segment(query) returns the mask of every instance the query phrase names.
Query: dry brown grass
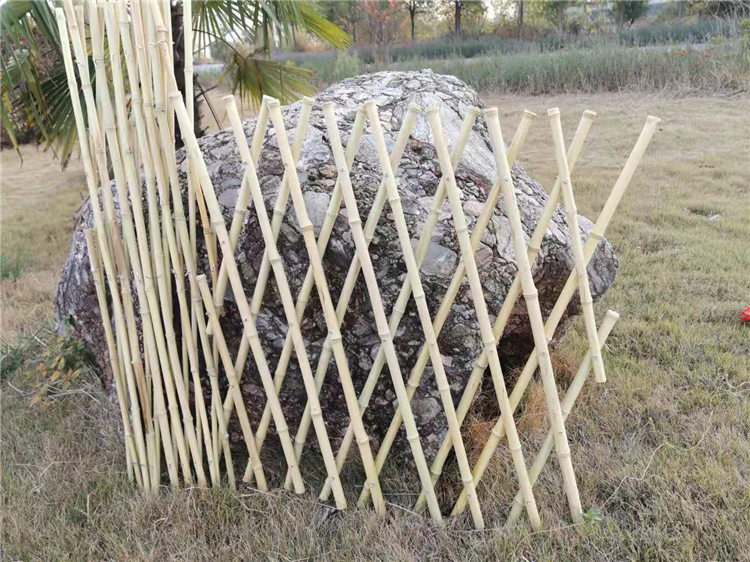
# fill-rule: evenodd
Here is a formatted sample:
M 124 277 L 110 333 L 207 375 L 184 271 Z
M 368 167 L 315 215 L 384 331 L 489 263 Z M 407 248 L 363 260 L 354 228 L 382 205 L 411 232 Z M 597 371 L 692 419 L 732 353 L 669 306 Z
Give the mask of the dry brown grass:
M 334 514 L 317 503 L 312 493 L 299 497 L 280 492 L 264 494 L 253 491 L 166 492 L 157 499 L 140 498 L 124 477 L 121 441 L 109 424 L 107 399 L 92 381 L 43 410 L 29 408 L 20 376 L 2 383 L 3 555 L 6 559 L 131 559 L 434 560 L 750 560 L 750 373 L 750 332 L 736 320 L 750 297 L 750 188 L 748 178 L 749 98 L 670 98 L 639 94 L 497 98 L 504 128 L 511 131 L 524 107 L 539 113 L 521 158 L 532 174 L 549 186 L 556 169 L 544 109 L 559 104 L 568 138 L 585 107 L 600 112 L 573 178 L 581 212 L 590 217 L 597 214 L 648 113 L 664 120 L 607 235 L 622 261 L 618 279 L 596 310 L 600 318 L 608 307 L 622 313 L 605 351 L 609 382 L 586 387 L 567 425 L 584 508 L 590 509 L 587 524 L 571 527 L 554 459 L 537 484 L 537 500 L 548 531 L 533 535 L 524 527 L 502 536 L 497 532 L 516 489 L 510 459 L 504 446 L 499 449 L 479 488 L 489 531 L 475 533 L 465 517 L 451 523 L 446 531 L 436 530 L 426 519 L 395 508 L 382 520 L 365 508 Z M 50 273 L 40 278 L 37 302 L 3 303 L 17 320 L 2 327 L 28 331 L 35 308 L 43 320 L 49 319 L 52 282 L 67 249 L 70 220 L 80 189 L 80 177 L 55 188 L 22 180 L 35 171 L 26 164 L 11 202 L 12 185 L 3 178 L 3 248 L 30 249 L 29 280 L 37 269 Z M 400 475 L 389 468 L 383 486 L 390 501 L 407 506 L 415 498 Z M 559 352 L 563 358 L 581 357 L 587 344 L 582 325 L 576 324 Z M 544 434 L 524 431 L 526 454 L 530 457 Z M 525 408 L 538 412 L 539 392 L 533 393 Z M 24 188 L 46 190 L 28 200 Z M 348 495 L 354 499 L 353 479 L 347 479 Z M 52 164 L 49 178 L 61 178 Z
M 29 335 L 42 326 L 48 325 L 53 318 L 52 297 L 63 264 L 68 252 L 73 228 L 73 215 L 85 197 L 85 186 L 82 168 L 79 161 L 73 160 L 66 171 L 60 171 L 59 161 L 53 160 L 51 154 L 25 145 L 21 151 L 23 166 L 16 151 L 0 151 L 0 219 L 2 226 L 0 233 L 0 252 L 3 262 L 0 286 L 2 313 L 0 328 L 4 338 Z

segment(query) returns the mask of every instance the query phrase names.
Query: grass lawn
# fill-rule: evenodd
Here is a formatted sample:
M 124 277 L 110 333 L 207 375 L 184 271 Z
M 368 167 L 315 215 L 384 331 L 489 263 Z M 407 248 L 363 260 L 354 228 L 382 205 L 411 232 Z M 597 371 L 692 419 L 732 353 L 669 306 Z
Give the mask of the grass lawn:
M 582 525 L 571 526 L 555 460 L 550 462 L 535 489 L 545 531 L 532 534 L 525 523 L 509 533 L 499 534 L 516 487 L 507 448 L 499 448 L 479 488 L 488 530 L 475 532 L 467 515 L 449 523 L 445 530 L 436 529 L 427 519 L 394 506 L 384 519 L 367 509 L 353 508 L 339 514 L 319 505 L 313 492 L 300 496 L 282 492 L 260 493 L 250 489 L 164 492 L 157 498 L 141 497 L 127 481 L 124 470 L 124 448 L 112 422 L 112 409 L 94 374 L 84 369 L 77 384 L 42 407 L 29 407 L 30 387 L 39 369 L 32 360 L 10 375 L 2 368 L 2 557 L 7 560 L 118 559 L 425 560 L 549 559 L 596 560 L 750 560 L 750 326 L 739 325 L 738 312 L 750 302 L 750 98 L 665 97 L 632 93 L 525 97 L 484 95 L 486 105 L 498 105 L 508 139 L 525 107 L 539 114 L 519 160 L 549 189 L 556 173 L 545 109 L 559 105 L 568 140 L 584 108 L 599 112 L 573 177 L 579 211 L 593 220 L 598 214 L 648 114 L 660 116 L 663 121 L 607 233 L 621 261 L 617 281 L 596 308 L 599 319 L 609 307 L 622 314 L 604 352 L 609 382 L 586 386 L 567 424 L 584 509 L 595 515 Z M 2 339 L 7 343 L 48 359 L 59 346 L 43 329 L 51 326 L 53 286 L 68 249 L 73 214 L 85 189 L 78 161 L 62 174 L 48 156 L 26 148 L 21 170 L 14 152 L 2 152 Z M 521 406 L 527 462 L 546 433 L 539 385 L 532 385 L 531 399 Z M 575 368 L 587 345 L 580 319 L 555 354 L 558 365 Z M 391 503 L 410 503 L 397 473 L 388 470 L 382 485 Z M 348 496 L 353 504 L 356 492 L 349 482 Z M 568 385 L 560 368 L 560 387 Z

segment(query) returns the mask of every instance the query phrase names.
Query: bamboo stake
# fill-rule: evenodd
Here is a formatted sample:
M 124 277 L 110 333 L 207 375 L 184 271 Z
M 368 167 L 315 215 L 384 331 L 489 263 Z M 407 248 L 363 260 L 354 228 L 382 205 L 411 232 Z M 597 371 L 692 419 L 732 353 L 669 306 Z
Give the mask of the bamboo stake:
M 130 469 L 128 473 L 132 479 L 133 472 L 137 483 L 140 488 L 148 488 L 148 481 L 144 482 L 138 457 L 138 449 L 131 428 L 130 417 L 127 406 L 128 399 L 123 386 L 123 381 L 121 377 L 121 365 L 111 325 L 103 275 L 101 269 L 101 259 L 96 246 L 95 229 L 85 229 L 85 235 L 87 244 L 89 259 L 105 334 L 112 372 L 122 420 L 126 446 L 126 453 Z M 134 463 L 140 469 L 133 471 L 132 466 Z M 148 471 L 144 471 L 147 476 Z
M 603 239 L 609 223 L 631 180 L 660 120 L 655 117 L 649 116 L 643 129 L 590 234 L 584 249 L 586 264 L 590 261 L 599 243 Z M 570 275 L 545 323 L 545 333 L 548 340 L 551 338 L 577 288 L 577 278 L 574 270 Z M 490 459 L 505 433 L 504 423 L 501 417 L 495 424 L 474 468 L 475 477 L 479 482 Z M 538 365 L 537 351 L 533 350 L 517 380 L 510 398 L 512 407 L 515 411 Z M 460 497 L 451 515 L 459 515 L 463 509 Z M 480 366 L 482 372 L 485 367 Z
M 541 243 L 557 206 L 560 194 L 560 183 L 558 178 L 549 194 L 538 223 L 527 246 L 529 261 L 533 263 L 541 247 Z M 483 350 L 467 382 L 457 409 L 458 420 L 463 421 L 477 392 L 487 366 L 487 359 Z M 497 345 L 513 309 L 521 294 L 520 276 L 517 274 L 504 300 L 493 327 L 493 334 Z M 450 283 L 449 289 L 435 320 L 438 328 L 442 328 L 465 275 L 464 265 L 461 261 Z M 595 116 L 594 112 L 586 110 L 582 116 L 568 152 L 568 157 L 572 168 L 576 161 Z M 497 197 L 489 197 L 472 233 L 472 248 L 477 249 L 477 242 L 482 236 L 497 202 Z M 446 435 L 431 467 L 433 481 L 437 481 L 452 447 L 450 435 Z M 508 159 L 512 163 L 516 158 L 521 146 L 515 141 L 519 134 L 518 129 L 509 150 Z M 412 373 L 421 373 L 426 364 L 421 352 Z M 420 497 L 415 505 L 415 510 L 421 512 L 425 506 L 424 498 Z M 517 384 L 510 396 L 511 405 L 514 409 Z M 492 193 L 499 196 L 500 184 L 496 180 Z
M 540 357 L 540 370 L 545 392 L 550 419 L 550 424 L 554 432 L 556 453 L 563 477 L 564 487 L 573 521 L 577 523 L 583 520 L 579 493 L 570 455 L 570 450 L 559 400 L 553 368 L 549 352 L 537 290 L 535 286 L 527 253 L 524 233 L 509 164 L 505 155 L 504 143 L 496 107 L 485 112 L 496 161 L 496 167 L 502 188 L 506 212 L 510 224 L 513 241 L 515 258 L 521 279 L 522 289 L 531 326 L 534 343 Z M 560 174 L 564 186 L 569 174 L 566 165 L 565 174 Z M 563 151 L 564 158 L 564 144 L 559 146 Z M 595 347 L 591 354 L 597 354 Z M 491 345 L 495 345 L 493 336 Z
M 317 244 L 318 250 L 323 257 L 341 206 L 341 189 L 337 178 L 321 228 Z M 346 153 L 348 164 L 352 163 L 355 155 L 359 148 L 364 125 L 364 109 L 360 106 L 357 110 Z M 277 392 L 280 390 L 287 372 L 293 349 L 293 344 L 290 334 L 287 334 L 282 351 L 274 373 L 274 381 Z M 298 321 L 302 321 L 313 287 L 314 280 L 311 267 L 308 267 L 306 274 L 298 295 L 295 307 Z M 288 203 L 288 185 L 284 202 L 279 196 L 274 207 L 272 223 L 272 230 L 277 240 Z M 266 405 L 256 433 L 257 445 L 262 448 L 270 422 L 270 411 Z M 235 365 L 244 365 L 247 353 L 241 345 Z M 320 391 L 325 372 L 321 375 L 320 370 L 316 368 L 315 379 L 316 388 Z M 304 422 L 310 418 L 304 414 L 298 430 L 298 436 Z M 249 466 L 246 470 L 244 480 L 249 483 L 250 479 Z M 252 299 L 258 302 L 262 301 L 262 295 L 256 296 L 255 291 Z M 299 459 L 298 445 L 295 441 L 295 453 Z M 287 474 L 285 487 L 289 487 L 290 479 Z M 256 291 L 262 290 L 264 286 L 256 285 Z M 294 144 L 292 148 L 293 154 L 295 149 Z M 293 155 L 298 158 L 298 152 Z M 309 412 L 306 405 L 305 412 Z
M 489 358 L 491 373 L 500 408 L 508 427 L 510 447 L 520 487 L 524 492 L 526 507 L 532 526 L 536 530 L 541 527 L 541 523 L 529 482 L 522 450 L 508 401 L 508 397 L 497 351 L 494 340 L 481 284 L 457 186 L 443 134 L 438 107 L 433 107 L 428 113 L 435 146 L 443 173 L 446 178 L 446 187 L 456 228 L 457 235 L 471 290 L 472 298 L 477 315 L 483 343 Z M 470 509 L 477 500 L 476 494 L 467 492 Z M 455 450 L 460 438 L 460 425 L 458 434 L 452 437 Z
M 579 226 L 578 215 L 570 176 L 570 172 L 565 153 L 563 133 L 560 118 L 559 108 L 554 108 L 547 111 L 550 118 L 555 156 L 558 167 L 558 174 L 562 182 L 562 193 L 573 253 L 576 273 L 579 283 L 579 293 L 589 345 L 592 352 L 592 359 L 596 382 L 602 383 L 606 381 L 606 375 L 602 359 L 598 352 L 600 348 L 598 340 L 593 304 L 583 250 Z
M 308 398 L 312 405 L 314 427 L 329 479 L 333 480 L 336 504 L 339 509 L 346 509 L 346 501 L 325 425 L 309 360 L 295 310 L 294 301 L 274 238 L 265 208 L 262 192 L 257 177 L 235 102 L 234 97 L 230 95 L 224 98 L 226 110 L 242 160 L 246 167 L 246 176 L 266 248 L 265 255 L 269 255 L 269 261 L 273 269 L 274 276 L 287 321 L 289 331 L 293 337 L 295 351 Z
M 90 198 L 95 229 L 111 295 L 117 332 L 123 337 L 122 361 L 125 371 L 132 412 L 133 428 L 144 485 L 150 481 L 146 450 L 140 416 L 140 406 L 133 365 L 127 338 L 127 332 L 124 316 L 124 312 L 117 285 L 117 274 L 112 260 L 106 226 L 99 205 L 99 198 L 95 181 L 95 173 L 89 148 L 89 142 L 83 118 L 83 112 L 78 93 L 79 89 L 76 82 L 65 15 L 63 9 L 57 7 L 56 12 L 60 41 L 69 89 L 72 93 L 71 97 L 82 159 Z M 88 73 L 81 73 L 82 89 L 91 91 L 91 81 L 87 79 Z M 73 29 L 74 43 L 81 47 L 79 30 Z M 96 121 L 89 120 L 90 125 L 96 128 Z M 106 185 L 101 191 L 107 191 L 110 186 Z
M 333 153 L 347 213 L 347 218 L 352 234 L 366 284 L 381 344 L 384 348 L 393 385 L 400 407 L 403 409 L 408 440 L 419 475 L 422 487 L 428 491 L 430 501 L 430 512 L 434 522 L 442 525 L 442 517 L 430 478 L 428 467 L 420 441 L 417 426 L 407 396 L 396 351 L 394 346 L 392 333 L 389 328 L 377 280 L 369 253 L 360 218 L 343 147 L 341 141 L 333 103 L 324 104 L 323 110 L 331 148 Z M 386 160 L 389 158 L 383 137 L 375 136 L 376 145 L 382 143 Z M 365 108 L 369 109 L 371 104 L 367 103 Z
M 430 214 L 425 224 L 417 249 L 417 258 L 420 265 L 425 256 L 428 245 L 447 195 L 443 178 L 436 192 Z M 465 275 L 464 262 L 460 260 L 458 268 L 453 277 L 433 322 L 433 329 L 438 336 L 447 317 Z M 476 249 L 494 211 L 499 195 L 499 186 L 494 186 L 477 221 L 471 238 L 472 248 Z M 401 413 L 397 411 L 381 443 L 377 458 L 378 468 L 382 469 L 400 428 L 402 420 Z M 429 348 L 423 344 L 417 361 L 411 371 L 407 383 L 407 391 L 411 400 L 420 384 L 422 376 L 429 360 Z M 534 116 L 533 112 L 525 111 L 513 139 L 510 149 L 511 156 L 514 160 L 524 142 Z M 393 312 L 403 316 L 412 286 L 405 282 Z M 455 168 L 458 164 L 460 154 L 454 150 L 451 161 Z M 426 508 L 426 497 L 420 493 L 421 509 Z M 457 408 L 456 413 L 460 425 L 463 421 L 464 415 Z M 433 477 L 432 480 L 434 484 L 437 479 Z
M 244 224 L 244 220 L 247 213 L 250 196 L 250 192 L 246 176 L 246 171 L 238 194 L 230 230 L 230 241 L 234 252 L 238 238 Z M 267 96 L 264 96 L 256 122 L 251 143 L 251 153 L 253 164 L 257 167 L 268 122 Z M 222 261 L 218 276 L 218 280 L 214 287 L 214 302 L 217 310 L 221 311 L 228 281 L 227 267 Z M 298 124 L 298 132 L 305 115 L 308 122 L 312 101 L 310 97 L 304 97 L 302 101 L 302 107 Z M 295 134 L 295 144 L 298 137 Z M 266 271 L 266 280 L 269 275 Z M 261 283 L 257 280 L 256 286 Z M 265 263 L 265 259 L 261 266 Z
M 373 488 L 375 511 L 379 514 L 385 514 L 385 505 L 374 465 L 372 453 L 362 419 L 342 342 L 335 311 L 330 296 L 320 255 L 318 251 L 312 224 L 307 214 L 298 176 L 295 171 L 289 175 L 290 193 L 299 225 L 302 232 L 312 268 L 316 286 L 326 322 L 334 347 L 334 355 L 339 372 L 339 376 L 350 417 L 353 421 L 361 455 L 367 478 L 367 485 Z M 294 170 L 294 163 L 278 101 L 274 100 L 269 103 L 270 118 L 273 124 L 285 169 Z
M 183 17 L 182 28 L 183 32 L 185 101 L 191 124 L 194 129 L 194 96 L 193 41 L 192 16 L 192 0 L 183 0 Z M 191 253 L 194 263 L 198 261 L 197 246 L 196 209 L 196 192 L 194 184 L 195 180 L 192 171 L 192 166 L 188 163 L 187 171 L 188 201 L 188 226 L 190 239 Z M 194 340 L 193 345 L 197 347 L 197 338 L 198 334 L 195 301 L 191 309 L 191 328 Z M 198 419 L 196 427 L 196 434 L 199 446 L 199 452 L 202 458 L 201 434 L 210 441 L 210 435 L 205 435 L 205 429 Z M 187 352 L 185 348 L 186 343 L 183 337 L 183 365 L 186 365 L 185 357 Z M 209 467 L 211 465 L 214 454 L 210 454 L 209 459 Z M 173 113 L 170 113 L 170 119 L 174 118 Z M 191 292 L 191 297 L 194 302 L 194 297 Z
M 336 315 L 339 326 L 343 322 L 350 299 L 354 292 L 361 265 L 358 252 L 350 264 L 336 307 Z M 414 104 L 410 104 L 404 117 L 391 154 L 391 160 L 394 166 L 398 166 L 416 121 L 420 108 Z M 368 215 L 364 230 L 364 235 L 368 246 L 373 238 L 379 220 L 386 202 L 387 191 L 382 179 Z M 328 336 L 323 345 L 316 369 L 316 378 L 319 393 L 321 388 L 333 354 L 332 343 Z M 307 404 L 295 438 L 295 449 L 298 455 L 302 454 L 310 423 L 310 408 Z M 341 182 L 337 177 L 337 184 L 334 189 L 335 197 L 335 207 L 334 218 L 340 208 L 343 194 Z M 330 485 L 326 482 L 319 498 L 327 500 L 330 491 Z M 305 293 L 305 306 L 312 287 L 312 278 L 310 274 L 310 290 Z M 341 467 L 345 458 L 337 455 L 337 465 Z M 363 107 L 361 128 L 364 129 L 364 109 Z M 365 408 L 360 394 L 359 403 L 361 408 Z M 334 202 L 333 197 L 329 205 L 329 211 L 334 210 L 330 207 Z M 349 429 L 351 434 L 349 444 L 353 438 L 353 429 Z M 354 158 L 355 150 L 352 154 L 350 166 Z M 363 392 L 367 391 L 367 384 L 363 388 Z M 369 488 L 363 488 L 369 495 Z M 357 147 L 360 141 L 357 137 Z
M 218 375 L 216 367 L 213 361 L 213 349 L 207 333 L 207 327 L 203 313 L 201 292 L 193 296 L 194 306 L 196 310 L 196 324 L 202 347 L 206 371 L 211 386 L 212 396 L 211 408 L 213 414 L 221 399 L 221 393 L 218 382 Z M 211 429 L 207 439 L 206 452 L 211 451 L 211 455 L 216 459 L 216 472 L 220 475 L 219 466 L 218 444 L 220 441 L 225 462 L 228 482 L 232 490 L 236 489 L 236 483 L 228 431 L 223 415 L 212 415 L 212 420 L 216 421 L 217 429 Z M 260 476 L 259 482 L 265 482 L 260 459 L 256 456 L 253 465 Z M 244 434 L 245 424 L 241 424 L 249 455 L 252 450 L 252 445 Z M 214 438 L 217 443 L 213 444 Z
M 120 11 L 120 36 L 129 79 L 132 107 L 132 112 L 135 118 L 135 129 L 145 177 L 149 220 L 148 230 L 143 219 L 143 213 L 140 202 L 140 183 L 138 182 L 136 191 L 130 191 L 140 243 L 144 244 L 142 264 L 144 271 L 149 306 L 152 310 L 152 316 L 156 341 L 156 350 L 150 351 L 148 337 L 146 351 L 150 361 L 152 372 L 163 368 L 166 374 L 169 370 L 163 327 L 161 323 L 163 311 L 168 322 L 171 322 L 168 302 L 171 303 L 171 292 L 166 283 L 165 261 L 162 248 L 162 239 L 155 183 L 157 171 L 163 176 L 161 169 L 162 164 L 155 147 L 150 146 L 149 139 L 153 140 L 155 133 L 150 127 L 153 121 L 146 121 L 145 115 L 153 113 L 153 103 L 148 85 L 151 81 L 142 43 L 142 35 L 135 24 L 140 12 L 134 8 L 132 29 L 135 40 L 135 50 L 130 36 L 131 30 L 125 9 Z M 154 289 L 153 282 L 152 263 L 156 270 L 158 293 Z M 149 250 L 147 243 L 149 232 L 151 236 L 151 258 L 147 258 Z M 157 445 L 156 450 L 158 455 L 160 450 Z
M 104 3 L 103 8 L 105 24 L 109 41 L 110 62 L 112 71 L 112 82 L 114 86 L 118 139 L 121 148 L 125 174 L 132 207 L 132 216 L 127 207 L 128 201 L 124 189 L 118 192 L 118 199 L 123 210 L 123 230 L 126 234 L 129 251 L 138 256 L 133 265 L 137 287 L 139 283 L 143 284 L 146 296 L 153 289 L 147 233 L 145 226 L 141 201 L 141 191 L 133 151 L 130 145 L 128 118 L 126 112 L 125 92 L 122 75 L 119 31 L 117 25 L 119 4 Z M 142 397 L 148 431 L 147 438 L 150 462 L 156 464 L 153 429 L 148 392 Z M 143 297 L 144 293 L 139 288 L 139 300 L 142 308 L 141 315 L 147 327 L 153 320 L 147 298 Z M 150 358 L 147 353 L 154 348 L 145 336 L 144 343 L 145 364 L 150 373 Z M 137 105 L 139 98 L 138 91 L 131 91 L 131 100 Z M 100 95 L 104 103 L 109 103 L 108 93 L 105 89 Z M 104 108 L 109 110 L 109 115 L 105 114 L 105 122 L 111 119 L 111 104 Z M 135 234 L 132 229 L 133 218 L 135 218 Z M 158 308 L 155 316 L 158 320 Z M 150 381 L 150 374 L 145 380 Z M 130 54 L 127 50 L 126 57 Z
M 445 195 L 442 180 L 438 186 L 432 207 L 424 224 L 415 252 L 417 263 L 420 267 L 425 256 Z M 386 361 L 384 348 L 381 346 L 360 393 L 359 402 L 362 409 L 366 409 Z M 337 307 L 337 314 L 342 323 L 351 297 L 354 291 L 360 268 L 358 253 L 355 254 L 347 275 Z M 365 228 L 365 238 L 369 247 L 386 201 L 387 192 L 384 180 L 382 180 L 372 208 L 368 216 Z M 411 293 L 411 284 L 407 275 L 397 299 L 393 306 L 389 326 L 391 333 L 396 333 L 400 320 L 404 313 Z M 477 108 L 469 108 L 463 120 L 452 156 L 457 162 L 465 147 L 478 112 Z M 345 463 L 354 437 L 351 424 L 348 425 L 337 454 L 337 462 L 340 468 Z M 415 105 L 410 105 L 406 116 L 402 121 L 402 131 L 404 131 L 411 111 L 415 115 L 408 124 L 410 133 L 413 128 L 417 113 L 422 109 Z M 394 147 L 390 158 L 391 168 L 395 170 L 400 165 L 403 149 L 397 152 Z M 382 470 L 383 462 L 381 451 L 383 447 L 382 442 L 375 459 L 377 474 Z M 360 504 L 369 500 L 369 489 L 363 488 L 359 500 Z M 319 364 L 327 367 L 331 359 L 324 356 L 326 349 L 325 343 Z M 326 483 L 320 495 L 321 499 L 326 500 L 331 490 Z M 397 139 L 396 146 L 405 146 L 400 144 Z M 411 399 L 407 387 L 407 396 Z
M 207 316 L 214 329 L 214 336 L 229 384 L 228 392 L 232 397 L 235 403 L 246 444 L 248 452 L 258 470 L 255 472 L 258 488 L 263 491 L 267 490 L 267 486 L 260 461 L 252 430 L 247 415 L 237 377 L 232 364 L 230 355 L 220 326 L 219 320 L 205 275 L 198 275 L 197 279 Z M 205 335 L 205 330 L 202 330 L 201 338 Z M 178 112 L 178 119 L 181 123 L 180 115 Z
M 581 364 L 562 401 L 561 406 L 564 419 L 566 420 L 585 383 L 592 365 L 592 350 L 589 350 Z M 554 435 L 551 428 L 547 434 L 533 463 L 529 470 L 529 475 L 532 486 L 535 484 L 554 447 Z M 619 318 L 619 313 L 609 309 L 599 328 L 599 340 L 602 347 L 604 346 L 611 330 Z M 511 526 L 518 520 L 522 507 L 520 492 L 515 497 L 511 511 L 505 526 L 506 528 Z
M 222 249 L 222 253 L 227 265 L 229 279 L 243 323 L 245 337 L 249 342 L 264 388 L 268 400 L 271 404 L 275 423 L 282 445 L 287 463 L 293 468 L 296 493 L 304 493 L 304 485 L 294 455 L 293 448 L 286 423 L 268 366 L 248 304 L 231 247 L 227 230 L 214 190 L 195 136 L 187 128 L 189 122 L 184 104 L 181 99 L 175 103 L 176 114 L 181 130 L 186 132 L 186 150 L 190 151 L 195 161 L 199 180 L 204 189 L 205 200 L 211 217 L 211 222 Z M 169 58 L 170 54 L 162 43 L 159 47 L 163 59 Z M 169 95 L 176 99 L 181 96 L 172 82 L 173 93 Z M 220 332 L 214 334 L 215 338 L 219 338 Z M 214 327 L 219 328 L 217 319 Z
M 198 290 L 195 279 L 196 267 L 192 257 L 189 234 L 186 224 L 179 180 L 173 152 L 167 154 L 169 181 L 172 188 L 172 197 L 175 220 L 175 227 L 188 277 L 193 292 Z M 175 279 L 177 286 L 178 299 L 184 332 L 189 331 L 189 309 L 185 296 L 185 287 L 183 277 L 179 274 Z M 157 111 L 157 117 L 162 147 L 169 151 L 170 139 L 166 116 L 163 112 Z M 176 268 L 180 263 L 178 250 L 178 241 L 172 228 L 166 228 L 173 264 Z M 159 26 L 157 34 L 160 45 L 168 44 L 167 33 L 163 26 Z M 188 356 L 192 351 L 191 370 L 198 372 L 197 353 L 188 346 Z M 195 434 L 192 427 L 187 427 L 188 440 L 195 440 Z M 166 85 L 161 83 L 157 74 L 156 90 L 165 90 Z M 168 224 L 170 220 L 168 216 L 166 220 Z M 191 451 L 196 449 L 191 445 Z M 178 393 L 181 386 L 178 384 Z M 199 387 L 196 392 L 200 391 Z

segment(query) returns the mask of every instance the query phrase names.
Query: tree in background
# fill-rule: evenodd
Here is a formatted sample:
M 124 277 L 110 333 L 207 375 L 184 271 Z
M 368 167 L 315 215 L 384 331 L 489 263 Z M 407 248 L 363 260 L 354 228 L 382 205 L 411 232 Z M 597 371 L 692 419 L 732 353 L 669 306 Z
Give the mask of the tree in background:
M 193 1 L 193 27 L 197 50 L 222 46 L 228 51 L 227 64 L 220 80 L 229 79 L 234 93 L 257 104 L 265 93 L 289 101 L 312 91 L 310 70 L 271 60 L 270 55 L 277 41 L 290 39 L 293 29 L 304 30 L 338 48 L 345 48 L 351 43 L 348 35 L 320 14 L 312 2 L 301 0 L 292 2 L 281 0 L 246 0 L 238 2 L 227 0 Z M 2 124 L 12 144 L 18 149 L 17 131 L 31 130 L 36 141 L 50 147 L 65 165 L 76 143 L 76 127 L 61 52 L 53 0 L 19 0 L 0 3 L 0 59 L 2 66 L 0 86 Z M 175 48 L 182 43 L 182 18 L 173 18 L 173 33 Z M 181 52 L 175 58 L 175 74 L 182 77 Z
M 357 34 L 357 26 L 365 18 L 364 0 L 319 0 L 318 4 L 321 14 L 327 19 L 340 27 L 350 34 L 352 42 L 356 43 L 358 39 Z
M 413 43 L 415 40 L 415 21 L 418 14 L 426 12 L 434 0 L 402 0 L 403 5 L 409 15 L 410 23 L 410 38 Z
M 618 29 L 624 28 L 625 24 L 630 25 L 647 14 L 648 8 L 648 0 L 614 0 L 612 4 L 612 11 L 615 22 Z
M 523 35 L 524 13 L 524 0 L 518 0 L 517 10 L 518 32 L 518 39 L 523 41 Z
M 467 32 L 473 34 L 487 32 L 486 6 L 483 0 L 450 0 L 440 5 L 440 12 L 449 24 L 455 39 L 461 40 Z
M 382 61 L 386 62 L 390 62 L 390 47 L 400 34 L 401 14 L 397 0 L 365 0 L 364 7 L 365 20 L 367 33 L 369 37 L 376 45 Z
M 559 36 L 563 34 L 565 27 L 566 16 L 567 8 L 575 3 L 573 0 L 542 0 L 539 5 L 545 18 L 552 24 L 556 24 Z

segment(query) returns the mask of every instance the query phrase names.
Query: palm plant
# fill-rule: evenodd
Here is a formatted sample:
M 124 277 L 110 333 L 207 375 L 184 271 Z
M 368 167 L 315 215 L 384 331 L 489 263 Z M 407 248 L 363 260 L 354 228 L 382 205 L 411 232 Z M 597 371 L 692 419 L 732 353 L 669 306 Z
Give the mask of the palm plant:
M 221 49 L 229 54 L 225 59 L 226 67 L 219 81 L 228 81 L 233 92 L 246 101 L 256 105 L 265 94 L 289 101 L 311 92 L 311 71 L 272 60 L 270 56 L 273 46 L 291 38 L 294 32 L 303 30 L 338 48 L 346 48 L 350 42 L 348 35 L 317 12 L 315 2 L 303 0 L 192 0 L 193 50 Z M 54 12 L 55 0 L 5 0 L 0 5 L 0 61 L 3 73 L 0 77 L 1 115 L 5 141 L 16 147 L 31 137 L 52 149 L 65 166 L 76 144 L 76 130 L 71 101 L 66 82 Z M 183 1 L 170 0 L 173 10 L 172 24 L 175 49 L 175 74 L 182 77 L 183 51 L 182 17 L 177 16 Z M 200 94 L 204 90 L 200 87 L 195 90 Z

